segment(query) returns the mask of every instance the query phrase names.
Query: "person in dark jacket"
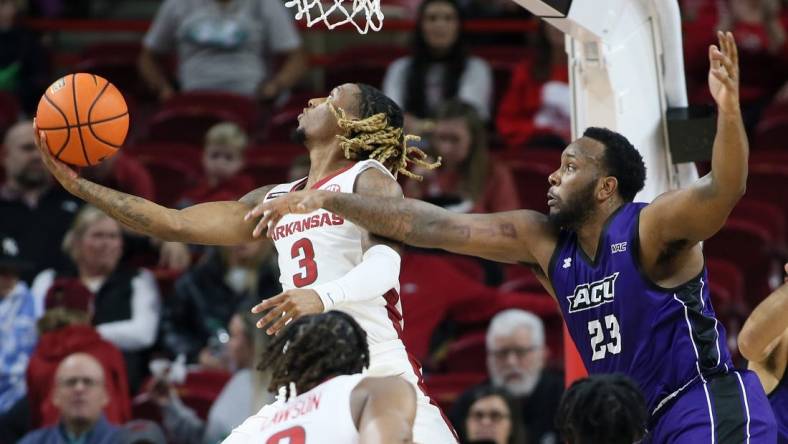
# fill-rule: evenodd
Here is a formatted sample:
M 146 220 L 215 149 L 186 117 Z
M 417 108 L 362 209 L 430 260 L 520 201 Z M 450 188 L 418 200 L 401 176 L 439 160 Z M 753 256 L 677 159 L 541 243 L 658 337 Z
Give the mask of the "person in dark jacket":
M 222 337 L 227 338 L 224 330 L 240 303 L 249 297 L 259 300 L 281 293 L 281 288 L 278 279 L 279 273 L 272 245 L 265 240 L 232 247 L 216 247 L 207 249 L 201 261 L 176 281 L 174 293 L 165 300 L 161 326 L 161 347 L 172 356 L 185 354 L 189 362 L 199 362 L 207 367 L 221 367 L 213 346 Z

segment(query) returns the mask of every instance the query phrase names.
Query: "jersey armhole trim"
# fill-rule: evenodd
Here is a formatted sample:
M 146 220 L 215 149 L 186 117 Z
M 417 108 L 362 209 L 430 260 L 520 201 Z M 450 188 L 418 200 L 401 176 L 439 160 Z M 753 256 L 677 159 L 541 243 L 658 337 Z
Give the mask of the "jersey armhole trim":
M 632 241 L 633 249 L 633 261 L 640 277 L 645 283 L 653 289 L 659 291 L 669 293 L 677 292 L 685 286 L 702 278 L 706 269 L 706 265 L 705 254 L 702 254 L 703 260 L 702 268 L 697 275 L 674 287 L 669 288 L 663 287 L 652 281 L 648 276 L 643 268 L 640 259 L 640 243 L 639 232 L 640 216 L 644 207 L 639 208 L 637 215 L 635 224 L 633 226 L 633 231 L 630 236 Z
M 567 239 L 570 233 L 562 228 L 559 232 L 558 239 L 556 243 L 555 247 L 548 264 L 547 276 L 548 280 L 553 287 L 554 292 L 556 292 L 556 298 L 558 298 L 557 290 L 555 285 L 553 281 L 553 271 L 558 260 L 559 253 L 560 253 L 565 245 Z

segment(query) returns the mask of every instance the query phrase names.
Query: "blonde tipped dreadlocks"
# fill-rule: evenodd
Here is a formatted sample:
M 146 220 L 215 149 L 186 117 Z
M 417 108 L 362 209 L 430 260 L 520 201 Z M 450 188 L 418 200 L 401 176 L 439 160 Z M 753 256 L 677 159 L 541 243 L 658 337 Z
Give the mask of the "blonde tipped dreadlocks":
M 350 137 L 338 135 L 338 139 L 347 159 L 356 160 L 362 152 L 368 153 L 368 158 L 376 160 L 387 167 L 396 177 L 399 172 L 415 180 L 421 181 L 423 177 L 408 170 L 408 164 L 414 164 L 431 170 L 441 166 L 441 158 L 434 162 L 427 161 L 427 154 L 415 147 L 407 146 L 412 141 L 419 141 L 420 137 L 412 135 L 403 135 L 403 129 L 389 126 L 385 113 L 378 113 L 362 119 L 356 120 L 347 118 L 344 110 L 329 103 L 330 108 L 337 119 L 339 127 L 346 132 Z

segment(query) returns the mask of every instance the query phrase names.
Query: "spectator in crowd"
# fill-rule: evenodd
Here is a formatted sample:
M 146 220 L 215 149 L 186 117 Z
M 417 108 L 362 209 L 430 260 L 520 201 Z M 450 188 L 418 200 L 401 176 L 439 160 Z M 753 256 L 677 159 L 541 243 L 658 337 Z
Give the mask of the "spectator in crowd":
M 61 269 L 48 269 L 41 272 L 34 281 L 33 294 L 41 300 L 57 277 L 74 277 L 95 296 L 94 303 L 95 309 L 92 321 L 100 335 L 124 351 L 130 385 L 135 392 L 147 371 L 147 351 L 154 343 L 160 316 L 159 291 L 153 275 L 148 270 L 127 268 L 119 262 L 124 248 L 119 223 L 95 207 L 87 206 L 81 210 L 63 241 L 63 248 L 73 260 L 73 266 Z
M 483 120 L 489 119 L 491 114 L 492 86 L 492 72 L 490 66 L 480 58 L 468 55 L 466 50 L 459 7 L 455 0 L 426 0 L 420 5 L 413 41 L 412 54 L 394 61 L 388 68 L 383 83 L 383 92 L 401 107 L 405 113 L 405 131 L 414 134 L 424 134 L 431 126 L 429 118 L 443 101 L 454 98 L 459 98 L 473 105 Z
M 486 128 L 473 106 L 456 100 L 449 100 L 437 109 L 435 125 L 431 135 L 430 144 L 435 154 L 441 157 L 443 165 L 439 169 L 421 172 L 424 176 L 423 182 L 409 181 L 405 187 L 405 194 L 410 197 L 426 200 L 456 211 L 482 213 L 508 211 L 520 208 L 519 197 L 512 174 L 508 167 L 491 156 L 488 149 Z
M 103 412 L 110 400 L 106 388 L 105 374 L 101 364 L 95 357 L 85 353 L 74 353 L 65 358 L 58 366 L 55 374 L 52 401 L 58 410 L 60 418 L 58 424 L 31 432 L 22 439 L 21 444 L 75 443 L 94 444 L 110 444 L 116 442 L 118 428 L 108 422 Z
M 520 405 L 522 416 L 520 420 L 526 429 L 528 443 L 541 444 L 555 442 L 557 435 L 554 425 L 556 413 L 563 389 L 563 376 L 544 369 L 546 354 L 543 323 L 537 316 L 523 310 L 512 309 L 499 312 L 492 320 L 488 329 L 486 342 L 488 357 L 488 371 L 491 378 L 490 382 L 482 383 L 505 388 L 516 398 Z M 459 397 L 453 408 L 451 416 L 453 423 L 458 424 L 463 420 L 459 413 L 468 408 L 470 397 L 475 387 Z
M 457 266 L 441 255 L 408 253 L 403 255 L 400 280 L 403 312 L 407 314 L 407 327 L 403 333 L 403 340 L 408 350 L 427 368 L 441 366 L 443 346 L 454 334 L 454 326 L 458 324 L 476 324 L 486 321 L 504 308 L 527 307 L 540 313 L 555 312 L 554 300 L 545 298 L 540 294 L 529 294 L 518 292 L 504 293 L 493 287 L 485 285 L 476 277 Z M 433 349 L 436 353 L 430 354 Z
M 463 421 L 455 426 L 463 442 L 470 443 L 516 444 L 526 444 L 526 436 L 522 422 L 517 420 L 521 415 L 518 404 L 511 395 L 503 388 L 486 385 L 477 387 L 471 392 L 468 401 L 467 410 L 462 413 Z
M 567 58 L 564 47 L 564 36 L 563 32 L 544 21 L 539 21 L 538 32 L 530 35 L 527 56 L 514 67 L 510 84 L 501 101 L 496 117 L 497 128 L 505 142 L 511 148 L 519 148 L 526 145 L 553 146 L 563 149 L 567 144 L 571 134 L 570 120 L 571 116 Z
M 228 327 L 230 335 L 227 350 L 232 377 L 224 387 L 209 411 L 207 421 L 203 421 L 189 408 L 183 405 L 173 387 L 163 378 L 154 383 L 153 392 L 154 399 L 162 409 L 163 425 L 176 444 L 216 443 L 228 436 L 234 428 L 241 424 L 245 419 L 273 400 L 273 396 L 266 391 L 270 378 L 270 372 L 263 373 L 255 370 L 257 366 L 256 357 L 261 355 L 269 338 L 261 329 L 256 328 L 257 318 L 251 313 L 251 309 L 259 300 L 252 298 L 243 303 L 231 319 Z
M 278 280 L 279 274 L 272 244 L 264 240 L 231 247 L 214 247 L 207 249 L 200 261 L 176 281 L 175 290 L 165 301 L 162 320 L 161 345 L 172 356 L 185 354 L 188 362 L 198 361 L 205 366 L 216 367 L 216 359 L 211 356 L 208 342 L 227 326 L 239 305 L 248 298 L 259 300 L 278 294 L 281 290 Z
M 722 0 L 716 5 L 718 13 L 716 27 L 710 26 L 704 21 L 690 27 L 684 45 L 688 86 L 691 102 L 712 103 L 707 86 L 707 66 L 698 59 L 705 59 L 708 46 L 716 41 L 715 29 L 732 31 L 736 36 L 738 44 L 740 65 L 754 67 L 741 78 L 740 97 L 745 125 L 752 129 L 758 122 L 761 112 L 775 97 L 784 99 L 788 98 L 788 45 L 785 25 L 781 20 L 783 6 L 780 0 Z
M 52 183 L 51 177 L 42 163 L 34 138 L 32 121 L 22 121 L 10 128 L 5 134 L 4 141 L 3 165 L 5 172 L 5 181 L 0 188 L 0 232 L 15 239 L 21 253 L 20 258 L 32 264 L 31 268 L 21 274 L 22 281 L 30 283 L 37 273 L 43 269 L 63 267 L 67 262 L 59 247 L 65 233 L 82 203 Z
M 601 374 L 575 381 L 563 395 L 556 417 L 556 423 L 563 440 L 569 444 L 633 444 L 643 438 L 646 430 L 647 413 L 645 399 L 636 385 L 624 375 L 612 374 Z
M 245 151 L 248 145 L 248 137 L 244 130 L 234 122 L 223 122 L 213 126 L 206 132 L 202 161 L 204 175 L 201 182 L 195 187 L 188 190 L 179 200 L 177 206 L 182 208 L 200 203 L 214 201 L 237 200 L 254 187 L 254 182 L 251 177 L 240 173 L 245 163 L 244 159 Z
M 128 383 L 123 356 L 115 346 L 104 340 L 90 324 L 92 315 L 94 296 L 74 279 L 63 279 L 55 282 L 47 293 L 44 314 L 37 324 L 40 337 L 38 344 L 30 360 L 26 375 L 29 405 L 33 427 L 53 425 L 58 419 L 58 411 L 53 402 L 53 377 L 59 364 L 68 356 L 74 353 L 86 353 L 94 357 L 101 364 L 110 401 L 106 406 L 105 412 L 108 420 L 115 424 L 121 424 L 131 419 L 131 412 Z
M 173 95 L 175 88 L 169 81 L 159 57 L 176 50 L 178 60 L 177 77 L 181 91 L 204 90 L 224 91 L 264 100 L 271 100 L 297 83 L 307 69 L 306 57 L 292 17 L 280 0 L 166 0 L 159 9 L 144 39 L 139 64 L 141 75 L 162 100 Z M 273 59 L 264 55 L 271 53 L 283 54 L 285 59 L 277 73 L 272 71 Z
M 39 36 L 29 30 L 19 23 L 18 19 L 26 4 L 25 0 L 0 0 L 0 91 L 5 91 L 16 96 L 24 111 L 28 116 L 32 116 L 35 112 L 41 92 L 47 87 L 50 81 L 49 76 L 48 58 L 41 46 Z
M 19 274 L 27 264 L 20 259 L 19 246 L 13 238 L 0 234 L 0 339 L 0 408 L 0 415 L 5 413 L 19 400 L 26 395 L 25 371 L 37 339 L 36 324 L 37 317 L 33 296 L 27 285 L 19 280 Z

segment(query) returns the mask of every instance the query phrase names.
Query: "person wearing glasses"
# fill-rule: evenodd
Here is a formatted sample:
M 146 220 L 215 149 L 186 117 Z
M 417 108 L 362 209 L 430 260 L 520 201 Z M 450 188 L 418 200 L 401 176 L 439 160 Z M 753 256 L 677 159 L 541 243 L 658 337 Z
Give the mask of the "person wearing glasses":
M 472 388 L 461 395 L 453 406 L 450 418 L 457 429 L 465 429 L 465 414 L 475 401 L 474 394 L 486 387 L 503 388 L 513 396 L 520 410 L 519 414 L 512 415 L 512 423 L 520 423 L 525 429 L 528 442 L 533 444 L 556 442 L 558 436 L 554 426 L 554 419 L 563 391 L 563 375 L 545 368 L 546 349 L 543 323 L 539 317 L 529 312 L 518 309 L 509 309 L 500 312 L 493 317 L 487 331 L 486 339 L 488 372 L 490 380 Z
M 63 360 L 58 367 L 55 376 L 52 400 L 60 414 L 60 420 L 58 424 L 33 431 L 28 434 L 21 440 L 19 444 L 58 443 L 105 444 L 115 443 L 118 428 L 108 422 L 103 412 L 104 407 L 109 403 L 109 398 L 106 388 L 103 368 L 96 358 L 86 353 L 73 353 Z
M 477 387 L 470 395 L 471 404 L 467 411 L 463 424 L 459 428 L 467 443 L 514 444 L 525 444 L 525 430 L 521 421 L 512 420 L 521 415 L 518 403 L 506 389 L 489 385 Z

